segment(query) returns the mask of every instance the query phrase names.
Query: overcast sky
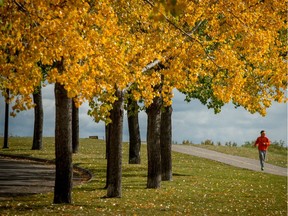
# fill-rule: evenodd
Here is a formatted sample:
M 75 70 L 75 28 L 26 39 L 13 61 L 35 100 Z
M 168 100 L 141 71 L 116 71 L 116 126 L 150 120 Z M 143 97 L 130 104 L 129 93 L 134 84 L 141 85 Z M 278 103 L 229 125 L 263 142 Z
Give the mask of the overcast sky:
M 242 108 L 235 109 L 232 105 L 227 105 L 223 107 L 221 113 L 215 115 L 213 110 L 209 110 L 203 105 L 199 101 L 195 100 L 190 103 L 184 102 L 184 97 L 181 93 L 175 92 L 175 96 L 173 102 L 173 112 L 172 119 L 173 129 L 172 134 L 174 142 L 180 143 L 184 140 L 188 140 L 194 143 L 200 143 L 205 140 L 209 139 L 215 142 L 220 141 L 223 145 L 229 141 L 238 143 L 240 145 L 247 141 L 251 141 L 256 139 L 262 129 L 266 130 L 267 135 L 271 141 L 278 141 L 283 140 L 287 146 L 287 104 L 274 104 L 269 108 L 265 117 L 263 117 L 258 114 L 251 114 Z M 33 136 L 33 132 L 34 114 L 33 110 L 20 112 L 16 117 L 9 117 L 9 136 Z M 54 90 L 54 85 L 47 85 L 43 90 L 44 124 L 44 136 L 54 136 L 55 113 Z M 88 108 L 88 104 L 83 104 L 80 108 L 79 116 L 80 122 L 80 137 L 85 138 L 91 136 L 96 135 L 103 139 L 104 137 L 104 123 L 95 123 L 91 117 L 87 115 Z M 141 140 L 146 141 L 146 128 L 147 118 L 145 113 L 141 112 L 139 116 L 141 135 Z M 4 99 L 0 97 L 0 136 L 4 135 Z M 128 142 L 129 138 L 127 124 L 127 116 L 125 112 L 123 140 Z

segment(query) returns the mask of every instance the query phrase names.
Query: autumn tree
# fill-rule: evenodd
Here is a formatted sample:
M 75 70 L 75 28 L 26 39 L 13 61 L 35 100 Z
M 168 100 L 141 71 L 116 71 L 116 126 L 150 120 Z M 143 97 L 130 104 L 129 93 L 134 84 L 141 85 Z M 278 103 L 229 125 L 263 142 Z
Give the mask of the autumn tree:
M 26 1 L 22 0 L 16 1 L 8 0 L 0 7 L 2 27 L 0 31 L 0 61 L 1 89 L 9 89 L 12 97 L 16 102 L 13 110 L 23 110 L 33 107 L 31 95 L 42 79 L 42 74 L 36 63 L 41 61 L 44 65 L 52 65 L 63 60 L 63 70 L 53 66 L 47 77 L 48 81 L 64 87 L 68 98 L 76 98 L 77 107 L 85 100 L 92 101 L 94 97 L 100 97 L 104 103 L 92 112 L 96 119 L 106 119 L 115 101 L 115 83 L 121 91 L 133 83 L 138 87 L 131 92 L 135 100 L 143 99 L 145 107 L 149 108 L 156 98 L 161 98 L 166 107 L 171 105 L 173 96 L 172 92 L 175 88 L 185 92 L 192 92 L 203 87 L 200 79 L 208 77 L 214 98 L 224 104 L 231 102 L 243 107 L 252 113 L 258 112 L 264 116 L 267 107 L 271 106 L 272 101 L 285 102 L 284 92 L 287 87 L 287 79 L 285 57 L 286 49 L 285 42 L 280 34 L 286 27 L 286 4 L 282 1 L 241 0 L 237 1 L 210 0 L 196 1 L 181 0 L 157 1 L 148 0 L 138 1 L 134 0 L 126 1 L 122 0 L 105 2 L 92 0 L 71 2 L 58 0 L 46 2 L 35 0 Z M 152 73 L 148 76 L 142 73 L 142 69 L 157 58 L 165 67 L 158 73 Z M 161 93 L 157 87 L 161 84 Z

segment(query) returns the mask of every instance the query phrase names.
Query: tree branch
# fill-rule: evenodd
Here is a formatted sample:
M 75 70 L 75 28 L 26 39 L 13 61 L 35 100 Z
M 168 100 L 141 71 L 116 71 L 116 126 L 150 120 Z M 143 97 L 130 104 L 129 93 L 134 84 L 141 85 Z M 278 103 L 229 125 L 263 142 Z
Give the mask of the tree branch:
M 165 19 L 168 23 L 178 30 L 191 41 L 193 41 L 199 44 L 203 49 L 205 53 L 208 58 L 217 68 L 221 69 L 222 68 L 218 65 L 217 64 L 205 49 L 204 45 L 198 40 L 197 39 L 192 37 L 191 35 L 200 27 L 200 24 L 197 25 L 192 31 L 193 32 L 188 33 L 184 30 L 178 26 L 172 21 L 164 14 L 160 12 L 159 12 Z M 148 0 L 144 0 L 144 2 L 145 2 L 151 6 L 151 7 L 155 7 L 155 5 L 151 2 Z M 202 23 L 201 21 L 200 23 Z
M 27 14 L 29 14 L 25 7 L 20 3 L 15 0 L 14 1 L 14 3 L 18 6 L 19 10 Z

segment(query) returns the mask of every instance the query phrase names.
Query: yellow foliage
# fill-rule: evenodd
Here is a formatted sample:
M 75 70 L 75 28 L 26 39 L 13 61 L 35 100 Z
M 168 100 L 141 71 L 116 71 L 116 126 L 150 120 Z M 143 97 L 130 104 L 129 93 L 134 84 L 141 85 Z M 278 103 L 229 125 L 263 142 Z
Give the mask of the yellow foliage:
M 46 79 L 51 83 L 59 82 L 65 86 L 69 97 L 78 99 L 77 105 L 86 100 L 90 101 L 95 97 L 100 97 L 103 102 L 112 103 L 115 88 L 124 89 L 134 83 L 139 87 L 133 90 L 133 94 L 136 99 L 142 98 L 146 106 L 150 105 L 154 97 L 161 95 L 166 105 L 172 104 L 172 92 L 174 88 L 192 90 L 202 87 L 198 79 L 205 76 L 210 77 L 214 96 L 226 103 L 233 101 L 250 111 L 265 114 L 265 109 L 270 106 L 273 100 L 280 102 L 284 101 L 284 91 L 287 87 L 287 64 L 282 56 L 288 51 L 279 32 L 286 28 L 286 6 L 284 1 L 276 1 L 241 0 L 236 2 L 232 0 L 213 1 L 209 0 L 193 1 L 186 0 L 168 1 L 127 0 L 97 1 L 66 1 L 56 0 L 50 1 L 28 0 L 6 0 L 0 10 L 1 17 L 0 44 L 0 71 L 1 89 L 10 88 L 13 95 L 21 95 L 22 99 L 17 101 L 16 109 L 29 108 L 30 100 L 28 99 L 44 77 L 37 63 L 51 66 Z M 157 59 L 161 62 L 161 66 L 153 71 L 143 73 L 143 68 Z M 99 109 L 101 118 L 108 113 L 109 106 Z

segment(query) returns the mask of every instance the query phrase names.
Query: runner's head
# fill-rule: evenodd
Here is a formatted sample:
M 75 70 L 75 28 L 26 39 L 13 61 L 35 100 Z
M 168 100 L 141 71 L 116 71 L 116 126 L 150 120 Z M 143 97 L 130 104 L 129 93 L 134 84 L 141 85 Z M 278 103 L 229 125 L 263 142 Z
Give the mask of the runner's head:
M 263 130 L 261 130 L 260 134 L 262 135 L 260 136 L 265 136 L 265 131 Z

